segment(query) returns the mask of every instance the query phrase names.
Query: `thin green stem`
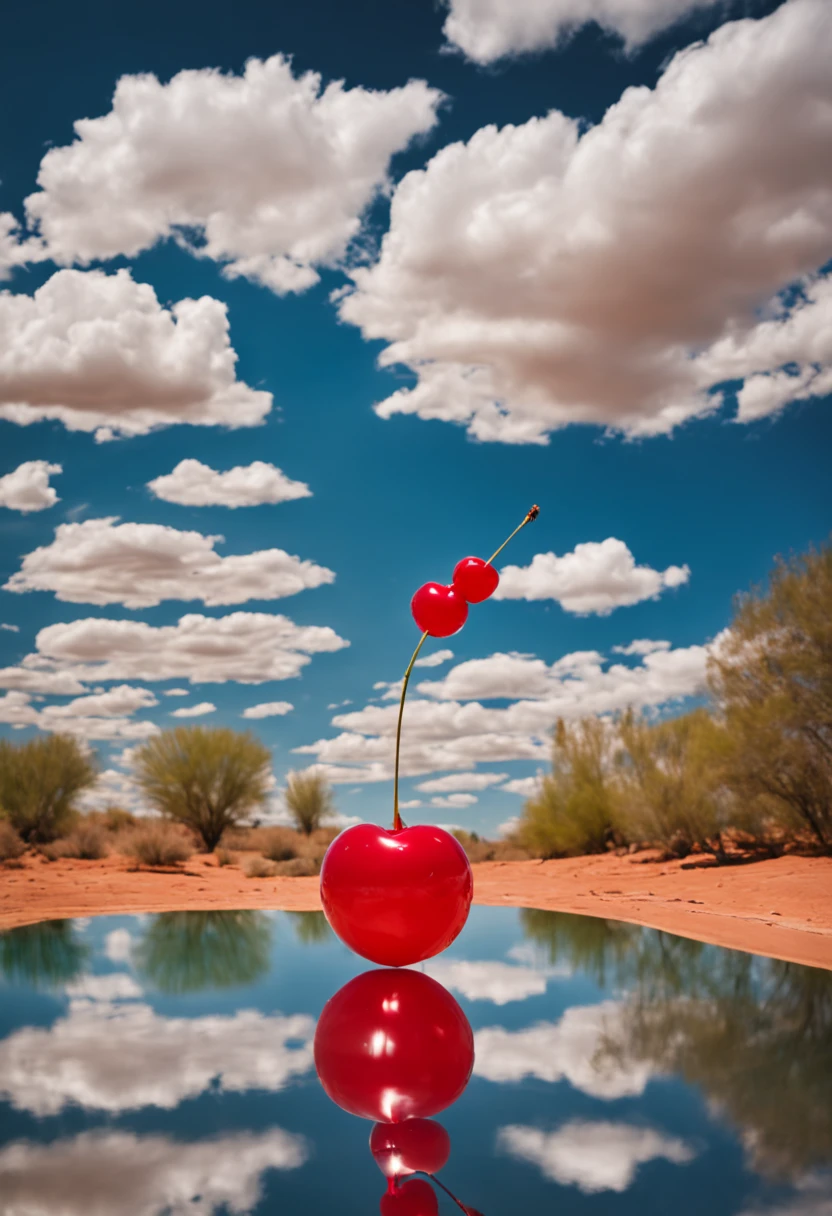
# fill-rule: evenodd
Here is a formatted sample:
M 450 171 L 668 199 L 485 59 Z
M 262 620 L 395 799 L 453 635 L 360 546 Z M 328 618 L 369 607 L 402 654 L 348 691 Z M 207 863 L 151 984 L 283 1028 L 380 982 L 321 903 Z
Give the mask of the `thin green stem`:
M 407 688 L 412 670 L 422 647 L 430 634 L 426 631 L 422 636 L 411 658 L 403 679 L 398 717 L 396 739 L 394 789 L 394 814 L 393 831 L 401 830 L 403 826 L 399 810 L 399 782 L 400 748 L 403 712 Z

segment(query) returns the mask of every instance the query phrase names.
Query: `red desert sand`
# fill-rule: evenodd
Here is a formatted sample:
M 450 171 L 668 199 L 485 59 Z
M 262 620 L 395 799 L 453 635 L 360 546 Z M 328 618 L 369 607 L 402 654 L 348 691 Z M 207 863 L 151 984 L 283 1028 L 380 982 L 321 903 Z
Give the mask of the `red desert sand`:
M 493 862 L 474 865 L 475 903 L 538 908 L 617 919 L 732 948 L 832 970 L 832 858 L 787 856 L 751 864 L 722 867 L 658 861 L 652 853 L 626 856 L 604 855 L 549 861 Z M 248 879 L 237 865 L 220 868 L 213 857 L 196 856 L 179 869 L 130 871 L 122 856 L 99 861 L 25 859 L 22 868 L 0 867 L 0 930 L 47 919 L 104 914 L 186 910 L 255 909 L 319 910 L 318 878 Z

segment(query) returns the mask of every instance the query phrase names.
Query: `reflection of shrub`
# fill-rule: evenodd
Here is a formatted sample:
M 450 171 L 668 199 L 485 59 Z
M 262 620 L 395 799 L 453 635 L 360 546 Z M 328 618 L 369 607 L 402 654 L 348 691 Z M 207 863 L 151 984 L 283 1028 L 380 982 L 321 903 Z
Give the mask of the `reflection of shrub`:
M 193 992 L 208 988 L 218 989 L 253 983 L 268 970 L 274 923 L 268 915 L 255 911 L 211 912 L 164 913 L 155 917 L 136 948 L 134 957 L 140 976 L 163 992 L 175 994 Z
M 54 920 L 19 928 L 0 934 L 0 973 L 10 982 L 26 983 L 36 987 L 42 987 L 69 983 L 81 973 L 90 949 L 76 937 L 73 920 Z
M 152 866 L 170 866 L 187 860 L 195 850 L 186 835 L 176 826 L 163 820 L 149 820 L 124 835 L 121 845 L 122 851 L 136 859 L 141 864 Z
M 26 846 L 17 832 L 7 821 L 0 820 L 0 862 L 6 862 L 15 860 L 21 856 L 25 851 Z
M 302 944 L 317 944 L 328 940 L 333 935 L 323 911 L 302 911 L 300 912 L 288 912 L 284 914 L 289 918 L 298 939 Z
M 278 873 L 278 869 L 276 864 L 260 856 L 248 859 L 244 866 L 244 872 L 247 877 L 259 879 L 275 877 Z
M 70 835 L 44 846 L 41 851 L 50 860 L 65 858 L 88 860 L 100 860 L 108 855 L 109 849 L 106 831 L 97 824 L 81 822 Z

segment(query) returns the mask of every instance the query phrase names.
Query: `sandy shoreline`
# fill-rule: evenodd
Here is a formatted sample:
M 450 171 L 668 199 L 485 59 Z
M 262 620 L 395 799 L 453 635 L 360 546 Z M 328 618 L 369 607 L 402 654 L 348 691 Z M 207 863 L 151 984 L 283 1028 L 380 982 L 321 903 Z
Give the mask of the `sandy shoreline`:
M 622 920 L 737 949 L 832 970 L 832 858 L 786 857 L 742 866 L 683 869 L 679 862 L 663 863 L 642 854 L 623 858 L 610 855 L 543 862 L 493 862 L 474 865 L 475 903 L 539 908 Z M 0 930 L 48 919 L 106 914 L 187 910 L 254 909 L 319 910 L 317 878 L 248 879 L 237 866 L 220 868 L 211 857 L 195 856 L 178 871 L 128 871 L 123 857 L 94 862 L 27 860 L 21 869 L 0 868 Z

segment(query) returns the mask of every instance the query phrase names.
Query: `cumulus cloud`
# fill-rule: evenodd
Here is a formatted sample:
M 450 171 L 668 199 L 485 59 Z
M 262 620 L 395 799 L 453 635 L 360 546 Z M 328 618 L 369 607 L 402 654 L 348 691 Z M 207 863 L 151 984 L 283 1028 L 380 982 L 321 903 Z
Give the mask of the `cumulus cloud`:
M 418 784 L 416 788 L 421 791 L 428 793 L 450 793 L 461 791 L 484 790 L 507 779 L 508 774 L 485 772 L 480 773 L 472 772 L 470 773 L 456 773 L 433 779 Z
M 11 689 L 36 695 L 66 695 L 73 696 L 85 692 L 85 685 L 70 672 L 58 671 L 46 671 L 29 667 L 14 666 L 0 669 L 0 688 Z
M 276 1092 L 311 1069 L 314 1020 L 305 1015 L 267 1016 L 252 1010 L 193 1018 L 176 1018 L 159 1015 L 149 1006 L 134 999 L 139 994 L 129 976 L 105 977 L 111 987 L 72 990 L 69 1012 L 49 1027 L 26 1026 L 0 1041 L 0 1092 L 13 1107 L 40 1117 L 56 1115 L 69 1106 L 118 1113 L 153 1106 L 168 1110 L 214 1086 L 223 1093 L 241 1093 L 256 1089 Z
M 303 1166 L 310 1152 L 304 1138 L 275 1127 L 261 1133 L 245 1133 L 190 1142 L 159 1135 L 142 1135 L 119 1131 L 96 1131 L 41 1144 L 17 1140 L 0 1151 L 0 1167 L 5 1209 L 10 1216 L 49 1212 L 59 1216 L 108 1216 L 117 1211 L 126 1216 L 212 1216 L 221 1209 L 240 1216 L 252 1212 L 262 1198 L 261 1176 L 268 1169 L 288 1170 Z
M 149 805 L 144 799 L 139 788 L 126 773 L 117 769 L 109 768 L 100 772 L 94 786 L 79 797 L 78 804 L 82 811 L 102 811 L 113 805 L 120 807 L 140 816 L 148 816 L 154 813 Z M 116 763 L 125 763 L 123 757 L 134 752 L 135 748 L 125 748 Z M 113 961 L 117 961 L 112 954 L 107 954 Z
M 231 679 L 248 685 L 296 677 L 316 653 L 334 652 L 350 644 L 329 627 L 298 625 L 285 616 L 262 613 L 235 612 L 222 617 L 208 617 L 198 614 L 186 614 L 175 625 L 153 626 L 140 621 L 88 618 L 46 626 L 36 637 L 37 653 L 24 658 L 23 666 L 38 673 L 70 672 L 78 679 L 94 682 L 116 680 L 188 680 L 191 684 L 223 683 Z
M 230 344 L 226 304 L 210 297 L 181 300 L 168 309 L 161 306 L 151 285 L 136 283 L 125 268 L 111 275 L 97 271 L 59 270 L 31 296 L 0 292 L 0 418 L 24 425 L 47 419 L 59 420 L 70 430 L 93 432 L 102 440 L 121 435 L 145 434 L 157 427 L 177 423 L 235 428 L 259 425 L 273 406 L 269 392 L 255 391 L 236 379 L 236 355 Z
M 182 505 L 197 506 L 220 505 L 232 508 L 276 503 L 311 496 L 311 491 L 305 483 L 291 480 L 277 466 L 257 460 L 247 466 L 236 466 L 225 472 L 219 472 L 195 459 L 182 459 L 170 474 L 160 476 L 147 483 L 148 487 L 157 498 Z
M 548 973 L 528 967 L 513 965 L 499 961 L 441 960 L 427 963 L 423 969 L 431 976 L 447 988 L 452 989 L 471 1001 L 487 1001 L 499 1006 L 546 993 Z
M 449 649 L 443 649 L 431 654 L 430 653 L 416 660 L 414 667 L 432 667 L 440 665 L 451 660 L 454 656 L 454 652 Z
M 164 690 L 162 695 L 169 696 L 173 696 L 177 697 L 190 695 L 189 689 L 177 688 L 172 688 L 174 689 Z
M 183 707 L 172 712 L 171 716 L 179 718 L 187 718 L 203 716 L 216 712 L 216 705 L 210 702 L 202 702 L 189 707 Z
M 50 707 L 49 712 L 58 717 L 118 717 L 131 714 L 141 709 L 158 705 L 158 700 L 150 690 L 122 684 L 105 691 L 77 698 L 65 705 Z
M 642 1061 L 624 1059 L 596 1061 L 597 1050 L 606 1036 L 617 1029 L 621 1015 L 621 1004 L 610 1000 L 595 1005 L 569 1007 L 557 1022 L 542 1022 L 514 1032 L 498 1025 L 476 1031 L 474 1074 L 494 1083 L 514 1083 L 529 1076 L 551 1084 L 566 1080 L 575 1089 L 594 1098 L 609 1100 L 641 1095 L 652 1075 L 650 1065 Z
M 446 796 L 436 796 L 431 799 L 431 805 L 435 807 L 456 809 L 470 806 L 477 803 L 478 799 L 475 795 L 464 793 L 454 793 Z
M 832 9 L 826 0 L 790 0 L 767 18 L 726 23 L 707 40 L 675 55 L 654 88 L 632 87 L 592 129 L 557 112 L 514 126 L 481 128 L 468 142 L 444 146 L 423 169 L 406 174 L 393 195 L 390 225 L 376 263 L 353 270 L 354 289 L 340 301 L 341 314 L 372 340 L 384 340 L 383 366 L 405 365 L 418 379 L 375 407 L 384 419 L 398 413 L 465 424 L 473 438 L 511 443 L 546 443 L 551 430 L 583 422 L 634 435 L 668 434 L 687 420 L 717 410 L 726 378 L 743 380 L 738 418 L 745 421 L 778 410 L 789 400 L 831 391 L 829 310 L 832 282 L 811 277 L 827 262 L 832 241 L 832 128 L 826 118 L 832 99 Z M 802 289 L 777 296 L 796 283 Z
M 528 798 L 532 798 L 539 792 L 541 780 L 538 775 L 510 780 L 499 788 L 504 791 Z M 519 819 L 513 818 L 500 827 L 507 829 L 501 833 L 505 835 L 510 834 L 519 823 Z
M 661 572 L 646 566 L 637 566 L 627 544 L 611 536 L 602 542 L 578 543 L 572 552 L 559 556 L 552 552 L 536 554 L 528 567 L 506 566 L 500 573 L 500 582 L 493 599 L 555 600 L 567 611 L 580 615 L 608 615 L 616 608 L 658 598 L 663 591 L 686 583 L 691 575 L 688 566 L 671 566 Z
M 612 652 L 626 656 L 644 656 L 659 651 L 666 651 L 670 649 L 670 643 L 663 640 L 637 639 L 625 646 L 612 646 Z
M 448 0 L 449 13 L 443 31 L 450 45 L 462 51 L 467 58 L 483 66 L 503 58 L 554 47 L 585 25 L 593 23 L 619 38 L 629 50 L 638 47 L 696 10 L 714 4 L 717 0 Z
M 35 512 L 49 508 L 59 501 L 57 493 L 49 483 L 50 476 L 62 473 L 62 466 L 42 460 L 26 461 L 10 473 L 0 478 L 0 506 L 24 513 Z
M 309 72 L 295 78 L 289 59 L 278 54 L 265 61 L 250 58 L 241 76 L 210 69 L 181 71 L 165 84 L 149 73 L 119 79 L 109 114 L 76 121 L 74 143 L 47 151 L 40 165 L 38 191 L 26 200 L 27 219 L 43 238 L 49 256 L 62 264 L 135 255 L 171 235 L 197 255 L 221 261 L 228 276 L 254 278 L 280 293 L 304 291 L 319 278 L 315 267 L 337 263 L 359 230 L 362 213 L 386 185 L 391 157 L 434 126 L 441 94 L 417 79 L 387 92 L 345 87 L 342 81 L 323 86 L 319 75 Z
M 26 726 L 35 726 L 41 730 L 56 733 L 72 734 L 87 740 L 145 739 L 157 733 L 159 728 L 153 722 L 132 720 L 128 717 L 105 713 L 100 716 L 85 710 L 78 702 L 63 706 L 50 705 L 40 709 L 32 703 L 31 696 L 27 692 L 11 691 L 0 697 L 0 722 L 20 729 Z M 91 701 L 106 699 L 106 693 L 104 698 L 90 697 Z M 79 698 L 81 703 L 88 698 Z
M 598 652 L 574 652 L 550 665 L 532 655 L 499 654 L 453 666 L 443 680 L 420 682 L 417 691 L 422 695 L 408 704 L 407 727 L 402 740 L 402 773 L 413 776 L 457 769 L 469 771 L 477 764 L 520 760 L 549 761 L 552 731 L 559 717 L 570 719 L 589 714 L 608 714 L 632 707 L 637 710 L 665 705 L 696 694 L 704 687 L 708 649 L 705 645 L 648 653 L 637 666 L 609 662 Z M 383 781 L 392 775 L 398 706 L 369 704 L 359 710 L 335 715 L 332 721 L 341 734 L 293 749 L 299 754 L 312 755 L 331 781 Z M 510 700 L 506 707 L 490 707 L 481 701 Z
M 259 719 L 276 716 L 283 716 L 291 712 L 294 708 L 293 704 L 286 701 L 278 701 L 274 702 L 267 702 L 254 705 L 247 708 L 243 711 L 242 717 L 246 719 Z
M 631 1125 L 623 1122 L 573 1120 L 554 1132 L 547 1133 L 535 1127 L 516 1125 L 500 1128 L 497 1138 L 498 1148 L 517 1159 L 536 1165 L 544 1176 L 563 1185 L 574 1185 L 587 1194 L 609 1191 L 622 1193 L 633 1183 L 638 1166 L 651 1160 L 662 1159 L 678 1165 L 688 1164 L 696 1155 L 692 1147 L 679 1138 L 668 1136 L 651 1128 Z
M 102 605 L 118 603 L 130 608 L 157 606 L 164 599 L 199 600 L 210 606 L 242 603 L 252 599 L 277 599 L 335 581 L 335 572 L 275 548 L 239 555 L 220 556 L 214 547 L 225 538 L 154 524 L 119 523 L 116 516 L 58 525 L 53 542 L 24 556 L 20 571 L 12 576 L 3 589 L 14 592 L 52 591 L 60 601 Z

